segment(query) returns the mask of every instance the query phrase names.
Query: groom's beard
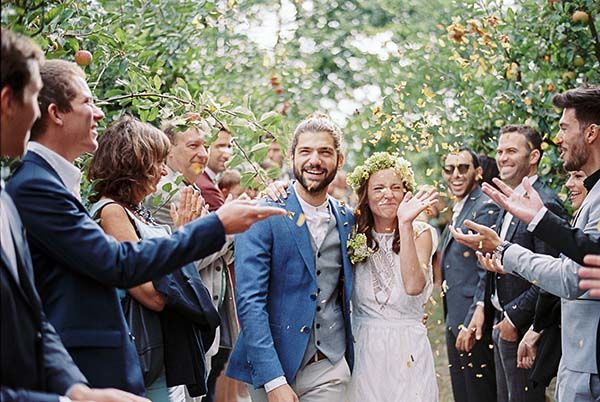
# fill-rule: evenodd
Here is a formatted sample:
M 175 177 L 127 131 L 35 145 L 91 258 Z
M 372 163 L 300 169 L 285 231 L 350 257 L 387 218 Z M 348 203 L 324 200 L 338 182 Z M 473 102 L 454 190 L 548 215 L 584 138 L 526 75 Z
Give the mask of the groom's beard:
M 307 164 L 303 166 L 301 170 L 298 169 L 294 163 L 293 171 L 295 178 L 298 182 L 308 193 L 315 194 L 321 193 L 322 191 L 326 190 L 329 185 L 335 178 L 337 170 L 332 171 L 330 172 L 326 169 L 322 167 L 317 167 Z M 311 180 L 307 180 L 303 175 L 306 170 L 311 170 L 315 169 L 323 171 L 323 177 L 321 181 L 317 182 Z

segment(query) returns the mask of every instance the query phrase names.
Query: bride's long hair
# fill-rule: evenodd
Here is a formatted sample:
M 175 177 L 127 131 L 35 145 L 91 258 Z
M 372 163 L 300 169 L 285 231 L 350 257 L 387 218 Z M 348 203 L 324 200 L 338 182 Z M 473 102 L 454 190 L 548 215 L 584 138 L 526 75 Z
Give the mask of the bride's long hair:
M 379 249 L 379 245 L 376 239 L 374 238 L 372 230 L 374 226 L 374 219 L 373 214 L 369 206 L 368 193 L 368 185 L 370 178 L 364 181 L 357 190 L 358 204 L 354 212 L 355 218 L 356 233 L 364 233 L 367 239 L 367 246 L 375 252 Z M 398 227 L 396 218 L 394 227 L 393 250 L 397 255 L 400 250 L 400 241 Z M 405 193 L 414 190 L 410 184 L 403 178 L 402 180 L 404 185 Z

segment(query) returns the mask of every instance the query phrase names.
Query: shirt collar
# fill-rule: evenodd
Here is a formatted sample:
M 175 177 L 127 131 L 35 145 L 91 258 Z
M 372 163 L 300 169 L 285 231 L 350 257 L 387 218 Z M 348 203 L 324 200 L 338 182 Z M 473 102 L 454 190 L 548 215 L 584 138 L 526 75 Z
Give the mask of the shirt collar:
M 80 190 L 80 186 L 82 174 L 80 170 L 76 166 L 54 151 L 40 143 L 35 141 L 30 141 L 26 149 L 35 153 L 44 159 L 56 172 L 67 188 L 77 199 L 81 200 Z
M 517 194 L 523 194 L 524 192 L 524 188 L 521 180 L 521 183 L 516 187 L 515 187 L 513 191 Z M 536 181 L 538 179 L 538 175 L 534 175 L 528 177 L 530 184 L 533 185 Z
M 325 214 L 329 215 L 329 194 L 326 199 L 322 204 L 318 206 L 314 206 L 308 203 L 296 192 L 298 200 L 302 209 L 304 214 L 308 216 L 313 216 L 318 215 Z
M 216 176 L 217 174 L 211 169 L 207 166 L 206 166 L 204 171 L 211 180 L 211 181 L 216 182 Z
M 587 177 L 584 181 L 584 186 L 587 190 L 588 192 L 592 190 L 592 189 L 595 185 L 600 179 L 600 169 L 598 169 L 591 175 Z

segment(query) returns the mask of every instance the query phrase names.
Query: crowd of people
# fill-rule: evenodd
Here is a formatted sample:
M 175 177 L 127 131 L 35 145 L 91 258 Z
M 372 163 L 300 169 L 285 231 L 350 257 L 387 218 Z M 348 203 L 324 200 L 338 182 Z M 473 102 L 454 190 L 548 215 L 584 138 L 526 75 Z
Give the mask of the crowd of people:
M 495 159 L 464 148 L 447 152 L 440 167 L 452 200 L 452 217 L 444 228 L 432 224 L 442 202 L 435 188 L 417 185 L 411 164 L 394 150 L 374 153 L 348 173 L 344 172 L 343 131 L 327 116 L 316 112 L 299 123 L 291 136 L 291 169 L 286 169 L 280 146 L 273 140 L 265 167 L 279 167 L 284 173 L 260 198 L 240 184 L 240 171 L 227 169 L 234 134 L 225 127 L 210 127 L 197 113 L 164 122 L 160 129 L 126 114 L 111 123 L 99 137 L 96 130 L 105 115 L 94 103 L 84 72 L 73 62 L 47 59 L 31 40 L 2 28 L 0 136 L 2 157 L 22 159 L 12 175 L 0 189 L 1 272 L 1 336 L 0 393 L 2 401 L 103 401 L 213 402 L 221 373 L 246 385 L 252 402 L 349 402 L 439 401 L 433 353 L 427 334 L 425 307 L 440 271 L 443 296 L 446 345 L 455 402 L 498 401 L 503 402 L 544 401 L 549 383 L 557 375 L 556 395 L 559 402 L 600 401 L 600 86 L 592 85 L 573 89 L 553 97 L 554 106 L 563 110 L 557 140 L 567 179 L 572 216 L 538 171 L 543 152 L 541 134 L 525 124 L 506 125 L 498 133 Z M 84 153 L 93 153 L 87 174 L 95 190 L 86 209 L 80 195 L 81 171 L 72 163 Z

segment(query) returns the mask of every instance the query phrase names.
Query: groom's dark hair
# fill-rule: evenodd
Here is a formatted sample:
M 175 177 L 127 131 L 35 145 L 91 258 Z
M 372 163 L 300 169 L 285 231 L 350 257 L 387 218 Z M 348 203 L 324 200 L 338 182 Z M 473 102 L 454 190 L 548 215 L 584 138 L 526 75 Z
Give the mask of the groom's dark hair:
M 332 121 L 330 117 L 323 113 L 315 112 L 299 123 L 294 132 L 291 145 L 291 154 L 293 156 L 297 145 L 299 136 L 306 132 L 312 132 L 316 133 L 321 132 L 326 132 L 330 134 L 334 141 L 335 148 L 337 153 L 340 154 L 342 150 L 342 130 Z

